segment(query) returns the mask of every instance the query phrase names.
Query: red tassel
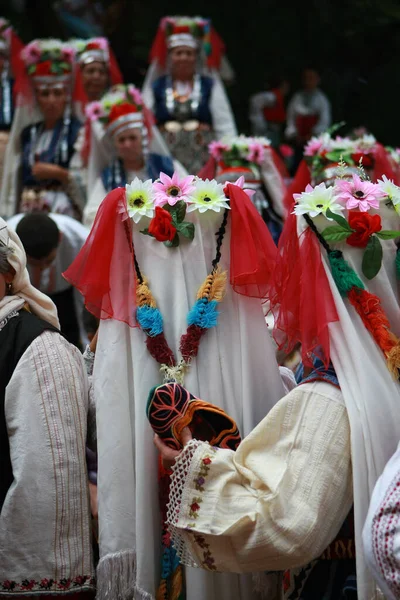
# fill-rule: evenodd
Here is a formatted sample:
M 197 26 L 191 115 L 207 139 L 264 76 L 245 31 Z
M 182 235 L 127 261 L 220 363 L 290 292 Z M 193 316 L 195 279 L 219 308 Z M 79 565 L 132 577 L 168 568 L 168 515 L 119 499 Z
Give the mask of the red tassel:
M 353 287 L 348 294 L 348 298 L 362 320 L 367 330 L 370 332 L 374 339 L 386 356 L 396 344 L 396 339 L 394 335 L 390 330 L 390 324 L 381 304 L 379 297 L 365 290 Z

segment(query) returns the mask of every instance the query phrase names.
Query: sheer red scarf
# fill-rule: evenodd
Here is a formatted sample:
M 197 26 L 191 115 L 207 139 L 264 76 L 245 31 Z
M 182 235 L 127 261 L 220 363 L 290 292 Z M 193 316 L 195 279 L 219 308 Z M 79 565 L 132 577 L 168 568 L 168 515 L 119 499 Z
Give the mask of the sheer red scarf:
M 322 260 L 319 243 L 314 233 L 308 227 L 299 237 L 297 231 L 297 217 L 291 213 L 288 217 L 279 241 L 276 267 L 272 277 L 269 295 L 272 311 L 275 317 L 274 336 L 279 348 L 284 350 L 289 354 L 297 344 L 301 343 L 302 359 L 307 366 L 313 366 L 311 353 L 317 354 L 327 367 L 330 357 L 330 348 L 328 324 L 338 320 L 335 303 Z
M 109 193 L 100 206 L 91 231 L 84 246 L 75 260 L 64 274 L 65 279 L 79 290 L 83 296 L 87 309 L 99 319 L 114 319 L 125 322 L 132 327 L 136 326 L 135 315 L 136 302 L 135 295 L 135 283 L 134 250 L 132 240 L 132 222 L 127 213 L 124 188 L 117 188 Z M 265 224 L 245 192 L 235 185 L 228 184 L 231 207 L 230 282 L 235 292 L 249 296 L 261 298 L 266 297 L 269 281 L 275 264 L 277 249 Z

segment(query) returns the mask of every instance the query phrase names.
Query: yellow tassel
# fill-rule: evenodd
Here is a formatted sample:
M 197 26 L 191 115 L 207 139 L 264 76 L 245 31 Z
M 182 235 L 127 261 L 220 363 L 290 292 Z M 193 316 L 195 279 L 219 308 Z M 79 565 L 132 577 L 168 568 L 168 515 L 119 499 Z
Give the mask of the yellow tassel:
M 147 283 L 147 279 L 144 279 L 142 283 L 138 283 L 136 290 L 136 302 L 138 307 L 146 305 L 155 308 L 157 307 L 156 302 L 149 288 Z
M 213 274 L 209 274 L 211 275 L 208 275 L 203 283 L 199 289 L 197 295 L 197 299 L 200 299 L 204 297 L 208 297 L 210 291 L 213 278 Z
M 214 300 L 218 302 L 222 301 L 225 294 L 225 291 L 227 279 L 227 272 L 222 270 L 218 267 L 217 271 L 207 276 L 205 280 L 199 289 L 197 295 L 197 299 L 200 299 L 206 296 L 209 301 Z
M 395 346 L 394 345 L 390 351 L 386 354 L 387 360 L 387 365 L 389 370 L 393 376 L 395 380 L 399 380 L 400 358 L 400 341 L 398 338 Z
M 222 270 L 218 267 L 217 271 L 215 272 L 214 277 L 210 291 L 209 300 L 215 300 L 218 302 L 222 301 L 226 291 L 227 276 L 227 272 Z
M 171 600 L 178 600 L 182 598 L 183 590 L 183 578 L 182 567 L 183 566 L 179 565 L 174 572 L 172 576 L 172 581 L 170 597 Z
M 167 587 L 167 583 L 165 579 L 162 579 L 158 588 L 156 595 L 156 600 L 166 600 L 168 596 Z

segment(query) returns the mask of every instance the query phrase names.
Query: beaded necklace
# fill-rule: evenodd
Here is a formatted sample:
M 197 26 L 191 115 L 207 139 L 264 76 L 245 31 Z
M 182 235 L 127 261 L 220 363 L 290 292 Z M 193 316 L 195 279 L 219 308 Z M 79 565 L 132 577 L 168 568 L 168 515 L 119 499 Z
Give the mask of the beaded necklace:
M 146 344 L 150 354 L 161 366 L 160 370 L 164 373 L 164 381 L 175 381 L 183 385 L 185 374 L 190 366 L 192 360 L 197 356 L 201 339 L 208 329 L 216 326 L 218 321 L 218 305 L 223 299 L 226 287 L 227 273 L 219 267 L 221 256 L 221 248 L 226 229 L 228 214 L 228 209 L 225 210 L 222 222 L 216 234 L 217 238 L 217 245 L 215 258 L 212 262 L 212 269 L 199 288 L 196 297 L 196 301 L 187 315 L 188 326 L 186 332 L 181 336 L 179 348 L 182 358 L 178 363 L 164 335 L 163 318 L 149 287 L 147 279 L 143 276 L 134 252 L 134 265 L 137 279 L 136 292 L 136 300 L 137 304 L 136 317 L 139 326 L 146 335 Z M 127 227 L 128 240 L 133 240 Z M 133 253 L 133 241 L 130 241 L 131 249 Z
M 200 102 L 201 94 L 201 82 L 200 77 L 197 73 L 194 77 L 193 88 L 189 96 L 190 102 L 190 106 L 192 114 L 195 114 L 198 108 Z M 173 115 L 175 111 L 175 96 L 174 94 L 172 78 L 168 76 L 167 80 L 167 84 L 165 92 L 166 96 L 166 106 L 168 111 L 170 115 Z

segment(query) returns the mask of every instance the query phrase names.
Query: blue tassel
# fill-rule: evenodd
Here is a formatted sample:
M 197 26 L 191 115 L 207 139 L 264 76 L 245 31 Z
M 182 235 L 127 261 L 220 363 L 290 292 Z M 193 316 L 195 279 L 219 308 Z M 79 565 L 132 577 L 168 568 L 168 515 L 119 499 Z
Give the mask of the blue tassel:
M 148 336 L 155 337 L 163 332 L 163 319 L 159 309 L 148 306 L 142 306 L 137 308 L 136 317 L 141 329 L 145 331 Z
M 196 301 L 196 302 L 190 311 L 187 318 L 188 325 L 196 325 L 204 329 L 208 329 L 216 326 L 217 324 L 219 312 L 217 310 L 218 302 L 214 300 L 210 301 L 210 302 L 203 298 Z

